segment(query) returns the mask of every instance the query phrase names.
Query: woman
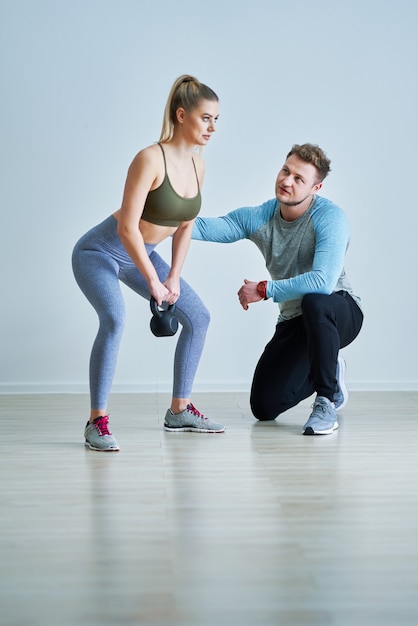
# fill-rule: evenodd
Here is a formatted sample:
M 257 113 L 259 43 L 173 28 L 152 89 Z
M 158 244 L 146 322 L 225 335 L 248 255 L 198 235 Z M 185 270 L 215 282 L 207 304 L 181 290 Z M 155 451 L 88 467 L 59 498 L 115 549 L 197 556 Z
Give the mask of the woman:
M 98 314 L 99 328 L 90 357 L 90 383 L 91 413 L 85 429 L 85 444 L 92 449 L 100 451 L 116 451 L 120 448 L 109 428 L 107 406 L 125 320 L 125 307 L 119 280 L 148 300 L 152 296 L 160 307 L 163 302 L 176 305 L 175 314 L 182 327 L 175 351 L 172 405 L 166 412 L 164 427 L 168 431 L 223 432 L 226 428 L 211 421 L 197 410 L 190 401 L 192 386 L 201 355 L 210 318 L 209 313 L 199 297 L 181 277 L 181 272 L 190 242 L 193 222 L 201 207 L 201 191 L 204 175 L 204 162 L 194 148 L 202 149 L 208 142 L 215 129 L 219 107 L 218 96 L 209 88 L 190 75 L 183 75 L 175 81 L 166 104 L 162 130 L 159 142 L 140 151 L 135 157 L 128 170 L 121 208 L 87 233 L 76 244 L 73 254 L 73 271 L 79 286 Z M 172 258 L 170 267 L 155 251 L 156 246 L 168 237 L 172 237 Z

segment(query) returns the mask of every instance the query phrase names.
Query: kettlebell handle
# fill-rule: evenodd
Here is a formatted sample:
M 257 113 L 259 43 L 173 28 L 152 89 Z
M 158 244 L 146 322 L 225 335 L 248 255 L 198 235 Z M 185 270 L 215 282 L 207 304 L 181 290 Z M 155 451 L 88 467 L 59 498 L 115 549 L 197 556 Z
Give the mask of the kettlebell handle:
M 169 311 L 173 314 L 176 305 L 174 303 L 165 308 L 160 309 L 155 299 L 151 296 L 150 303 L 151 313 L 157 317 L 162 317 L 162 316 L 165 311 Z M 163 302 L 163 304 L 168 304 L 164 302 Z

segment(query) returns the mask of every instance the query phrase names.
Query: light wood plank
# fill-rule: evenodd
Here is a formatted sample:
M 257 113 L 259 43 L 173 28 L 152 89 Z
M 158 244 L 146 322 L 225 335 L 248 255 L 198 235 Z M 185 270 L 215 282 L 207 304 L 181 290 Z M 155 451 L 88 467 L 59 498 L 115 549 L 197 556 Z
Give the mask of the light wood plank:
M 353 626 L 410 626 L 418 624 L 418 459 L 416 442 L 418 393 L 355 393 L 341 415 L 339 431 L 328 437 L 303 437 L 300 431 L 310 412 L 309 400 L 274 422 L 262 424 L 252 419 L 246 394 L 196 394 L 195 406 L 228 427 L 224 434 L 165 433 L 161 427 L 169 399 L 165 394 L 115 394 L 111 400 L 111 427 L 121 446 L 121 453 L 97 453 L 83 447 L 83 433 L 89 399 L 82 395 L 0 396 L 0 415 L 3 447 L 0 457 L 1 495 L 0 540 L 1 626 L 232 626 Z

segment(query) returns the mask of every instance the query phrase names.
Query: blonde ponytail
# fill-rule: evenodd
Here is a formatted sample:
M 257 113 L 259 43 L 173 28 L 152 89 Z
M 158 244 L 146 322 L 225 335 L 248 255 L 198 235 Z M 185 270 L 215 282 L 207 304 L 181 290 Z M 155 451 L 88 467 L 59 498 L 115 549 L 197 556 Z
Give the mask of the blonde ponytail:
M 176 111 L 180 108 L 184 108 L 188 113 L 196 108 L 202 100 L 218 101 L 218 97 L 214 91 L 204 84 L 199 82 L 198 79 L 190 75 L 181 75 L 174 83 L 170 91 L 164 112 L 162 128 L 159 142 L 165 143 L 171 140 L 173 136 L 176 119 Z

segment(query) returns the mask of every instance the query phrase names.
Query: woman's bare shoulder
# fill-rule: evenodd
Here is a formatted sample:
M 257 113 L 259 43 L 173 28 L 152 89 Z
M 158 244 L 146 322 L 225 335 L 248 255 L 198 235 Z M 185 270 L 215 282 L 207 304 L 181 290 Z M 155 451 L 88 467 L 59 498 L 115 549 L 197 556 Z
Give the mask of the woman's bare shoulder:
M 140 162 L 144 163 L 149 162 L 154 162 L 161 159 L 161 150 L 160 146 L 156 143 L 141 149 L 133 158 L 133 162 Z
M 137 173 L 146 170 L 152 170 L 157 176 L 163 169 L 163 163 L 161 155 L 161 150 L 157 143 L 141 149 L 134 157 L 129 168 L 130 173 Z

